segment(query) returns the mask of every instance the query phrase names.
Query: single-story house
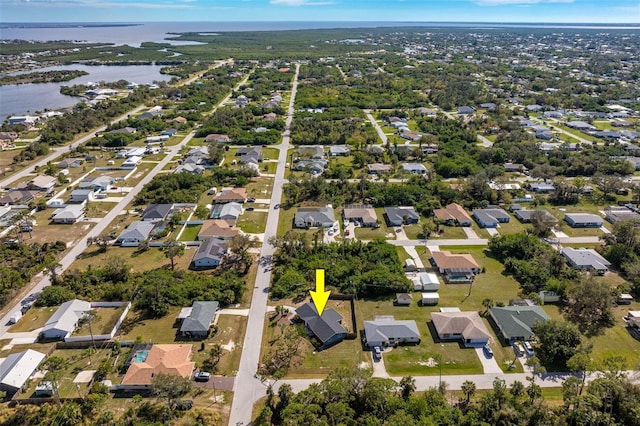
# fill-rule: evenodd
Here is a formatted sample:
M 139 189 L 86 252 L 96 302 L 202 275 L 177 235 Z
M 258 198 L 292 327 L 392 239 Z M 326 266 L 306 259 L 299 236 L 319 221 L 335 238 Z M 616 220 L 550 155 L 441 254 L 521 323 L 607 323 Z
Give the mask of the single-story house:
M 253 146 L 249 147 L 240 147 L 235 155 L 240 157 L 240 163 L 258 163 L 263 161 L 262 148 L 257 146 Z
M 138 131 L 135 128 L 131 127 L 124 127 L 124 128 L 113 130 L 107 133 L 110 134 L 134 134 Z
M 93 189 L 77 189 L 72 191 L 70 196 L 69 203 L 81 203 L 91 201 L 94 199 L 94 193 Z
M 46 358 L 45 354 L 39 352 L 31 349 L 26 350 L 18 353 L 8 355 L 0 364 L 0 390 L 9 394 L 13 394 L 24 386 L 30 379 L 37 370 L 39 365 Z
M 393 169 L 391 165 L 387 164 L 377 163 L 373 163 L 375 164 L 370 164 L 367 166 L 369 174 L 375 174 L 375 175 L 387 173 L 391 173 Z
M 173 204 L 151 204 L 143 211 L 142 216 L 142 220 L 146 222 L 150 222 L 161 221 L 167 219 L 173 207 Z
M 527 171 L 527 167 L 523 165 L 524 164 L 507 162 L 503 164 L 504 169 L 505 167 L 505 172 L 512 172 L 521 173 Z
M 399 344 L 411 343 L 416 344 L 420 342 L 420 334 L 415 320 L 395 320 L 393 316 L 377 316 L 371 321 L 364 321 L 365 336 L 364 341 L 365 345 L 370 348 L 377 347 L 397 346 Z
M 640 214 L 636 211 L 624 206 L 610 206 L 605 209 L 605 219 L 613 224 L 626 220 L 640 220 Z
M 587 270 L 594 271 L 601 275 L 608 271 L 608 268 L 612 265 L 606 259 L 593 249 L 576 249 L 569 247 L 564 247 L 562 250 L 562 254 L 566 259 L 568 264 L 574 268 L 580 270 Z
M 346 145 L 332 145 L 334 146 L 330 146 L 330 154 L 332 157 L 341 156 L 346 156 L 350 154 L 350 148 Z
M 7 192 L 4 196 L 0 197 L 0 206 L 11 205 L 27 204 L 35 199 L 37 192 L 33 191 L 23 190 L 14 190 Z
M 31 180 L 28 185 L 28 189 L 30 190 L 49 193 L 53 191 L 56 183 L 56 178 L 51 176 L 45 175 L 40 175 Z
M 142 350 L 132 354 L 132 361 L 118 389 L 131 390 L 143 390 L 150 389 L 152 385 L 153 377 L 161 373 L 178 376 L 184 378 L 189 378 L 195 367 L 195 362 L 191 361 L 192 344 L 155 344 L 148 350 Z
M 129 157 L 122 163 L 121 168 L 126 169 L 132 169 L 136 168 L 138 164 L 142 161 L 142 157 L 140 156 L 132 156 L 130 157 Z
M 231 141 L 230 137 L 226 134 L 210 134 L 206 136 L 205 141 L 207 143 L 215 142 L 220 143 L 230 143 Z
M 412 279 L 414 290 L 419 291 L 438 291 L 440 286 L 440 281 L 435 273 L 419 273 Z
M 584 213 L 568 213 L 564 215 L 564 219 L 571 227 L 576 228 L 598 228 L 603 226 L 603 221 L 602 217 L 594 214 Z
M 396 298 L 395 303 L 396 305 L 405 306 L 409 306 L 412 302 L 413 298 L 411 294 L 407 293 L 396 293 Z
M 146 221 L 134 221 L 118 236 L 116 243 L 123 247 L 136 247 L 149 238 L 152 231 L 156 225 L 156 222 Z
M 84 161 L 84 159 L 80 158 L 67 158 L 58 162 L 56 165 L 58 168 L 63 169 L 73 168 L 80 167 Z
M 213 204 L 221 204 L 233 202 L 240 203 L 245 203 L 248 197 L 246 188 L 226 188 L 228 189 L 223 189 L 220 193 L 213 197 Z
M 499 332 L 499 335 L 506 341 L 510 343 L 521 340 L 531 340 L 534 335 L 532 328 L 536 322 L 542 322 L 548 320 L 549 318 L 545 311 L 539 306 L 507 306 L 503 307 L 494 307 L 490 308 L 490 315 Z
M 480 347 L 488 343 L 491 336 L 480 316 L 477 312 L 433 312 L 431 315 L 433 324 L 438 336 L 442 340 L 461 340 L 465 347 Z
M 175 128 L 170 128 L 161 132 L 161 136 L 167 136 L 171 137 L 177 134 L 178 130 Z
M 566 123 L 566 126 L 571 128 L 574 129 L 582 131 L 594 131 L 598 129 L 594 126 L 586 122 L 582 121 L 571 121 Z
M 556 189 L 554 185 L 550 183 L 542 182 L 544 183 L 530 183 L 529 185 L 529 189 L 534 192 L 537 193 L 550 193 L 555 191 Z
M 343 215 L 344 219 L 352 222 L 357 223 L 364 227 L 377 227 L 378 225 L 377 219 L 378 221 L 377 215 L 374 209 L 371 205 L 349 205 L 344 207 Z
M 457 108 L 457 113 L 463 115 L 469 115 L 474 113 L 475 111 L 475 109 L 471 107 L 467 106 L 461 106 Z
M 87 312 L 91 310 L 91 302 L 74 299 L 63 303 L 49 319 L 45 324 L 41 332 L 41 336 L 46 339 L 64 339 L 70 335 L 75 330 L 78 325 L 79 320 L 85 316 Z
M 472 220 L 468 213 L 464 209 L 463 207 L 456 203 L 452 203 L 441 209 L 435 209 L 434 212 L 436 219 L 442 223 L 452 225 L 456 224 L 459 226 L 467 227 L 472 225 Z
M 293 170 L 298 171 L 304 171 L 309 173 L 313 175 L 317 175 L 323 173 L 326 168 L 328 164 L 327 160 L 319 159 L 313 159 L 311 160 L 301 160 L 295 161 L 293 166 Z
M 321 146 L 304 146 L 299 148 L 294 152 L 294 156 L 307 158 L 318 159 L 322 159 L 324 156 L 324 148 Z
M 198 338 L 206 339 L 208 335 L 210 327 L 213 322 L 216 312 L 219 306 L 218 301 L 194 301 L 187 315 L 183 320 L 179 332 L 183 337 Z
M 489 206 L 482 209 L 477 209 L 473 210 L 473 216 L 478 223 L 482 228 L 494 228 L 498 227 L 499 223 L 508 223 L 510 219 L 510 215 L 506 211 L 501 208 L 497 206 Z
M 418 214 L 413 206 L 401 206 L 397 207 L 385 207 L 384 211 L 385 211 L 384 215 L 389 226 L 400 226 L 404 224 L 406 225 L 418 223 L 420 218 L 419 214 Z
M 550 222 L 557 222 L 558 220 L 551 213 L 543 209 L 533 210 L 515 209 L 515 215 L 518 220 L 523 223 L 530 223 L 535 215 L 541 215 L 545 221 Z
M 318 227 L 327 228 L 332 227 L 336 221 L 333 207 L 329 206 L 324 207 L 302 207 L 297 210 L 294 220 L 294 224 L 296 228 L 305 228 Z
M 201 243 L 192 260 L 191 264 L 194 269 L 205 269 L 217 267 L 221 264 L 224 256 L 227 252 L 227 243 L 223 240 L 215 238 L 210 238 Z
M 197 237 L 200 242 L 212 238 L 224 240 L 227 240 L 232 238 L 240 233 L 239 229 L 233 226 L 233 222 L 217 219 L 204 220 L 202 227 L 201 227 Z
M 418 163 L 402 163 L 401 166 L 403 170 L 411 174 L 415 174 L 426 175 L 427 171 L 426 167 L 422 164 Z
M 296 309 L 296 314 L 314 337 L 318 339 L 321 344 L 319 350 L 325 349 L 344 340 L 347 334 L 346 330 L 342 325 L 342 318 L 338 312 L 331 308 L 325 308 L 320 317 L 313 303 L 307 303 Z
M 79 189 L 92 189 L 95 191 L 105 191 L 114 183 L 114 179 L 111 177 L 102 175 L 93 178 L 89 178 L 82 181 L 79 185 Z
M 85 213 L 86 203 L 80 203 L 82 204 L 69 205 L 63 208 L 56 209 L 53 214 L 52 219 L 53 223 L 58 224 L 72 224 L 77 222 L 83 217 Z
M 205 169 L 203 166 L 195 164 L 181 164 L 175 169 L 173 173 L 188 173 L 200 175 L 204 173 Z
M 218 208 L 214 208 L 214 212 L 216 213 L 216 219 L 227 220 L 236 222 L 242 213 L 242 204 L 235 202 L 230 202 L 222 205 Z
M 432 257 L 434 265 L 443 276 L 446 283 L 468 283 L 473 282 L 475 275 L 479 274 L 481 269 L 471 254 L 452 254 L 448 251 L 432 251 Z

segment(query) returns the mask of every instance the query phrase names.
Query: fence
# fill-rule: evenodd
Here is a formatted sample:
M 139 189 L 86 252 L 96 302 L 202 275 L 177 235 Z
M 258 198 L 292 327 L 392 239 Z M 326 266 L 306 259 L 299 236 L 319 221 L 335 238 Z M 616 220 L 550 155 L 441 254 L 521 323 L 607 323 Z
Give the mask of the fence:
M 129 311 L 131 307 L 131 302 L 91 302 L 91 308 L 110 307 L 115 307 L 126 306 L 123 312 L 116 322 L 113 328 L 109 334 L 101 334 L 90 336 L 72 336 L 64 338 L 65 342 L 85 342 L 110 340 L 114 337 Z
M 329 297 L 329 299 L 334 300 L 345 300 L 349 301 L 351 309 L 352 332 L 347 334 L 345 338 L 347 340 L 353 340 L 357 338 L 357 329 L 355 309 L 355 303 L 353 295 L 339 294 L 334 294 L 332 293 Z

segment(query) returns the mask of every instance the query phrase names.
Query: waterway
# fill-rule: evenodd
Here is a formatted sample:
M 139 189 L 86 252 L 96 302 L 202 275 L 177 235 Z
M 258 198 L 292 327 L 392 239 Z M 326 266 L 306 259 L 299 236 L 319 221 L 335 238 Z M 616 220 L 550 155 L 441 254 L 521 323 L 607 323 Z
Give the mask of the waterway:
M 84 84 L 103 81 L 109 82 L 123 79 L 140 84 L 148 84 L 157 81 L 168 81 L 172 76 L 160 74 L 160 66 L 151 65 L 135 66 L 91 66 L 79 65 L 73 65 L 55 66 L 38 69 L 38 71 L 65 70 L 79 70 L 88 72 L 88 74 L 66 82 L 35 84 L 6 85 L 0 86 L 0 121 L 11 115 L 33 114 L 37 111 L 42 111 L 46 109 L 56 109 L 73 105 L 78 102 L 79 98 L 60 94 L 60 87 L 64 85 Z

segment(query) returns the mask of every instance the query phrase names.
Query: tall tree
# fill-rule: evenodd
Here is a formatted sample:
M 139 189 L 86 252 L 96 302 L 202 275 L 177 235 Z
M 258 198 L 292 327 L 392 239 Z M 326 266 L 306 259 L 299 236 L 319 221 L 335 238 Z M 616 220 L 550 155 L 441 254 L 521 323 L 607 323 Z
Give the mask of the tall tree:
M 175 258 L 183 255 L 185 249 L 183 243 L 179 242 L 175 240 L 170 240 L 163 246 L 162 250 L 166 258 L 170 259 L 171 271 L 175 270 Z
M 184 378 L 180 376 L 172 374 L 158 373 L 152 379 L 151 388 L 152 386 L 152 391 L 155 396 L 166 400 L 167 405 L 170 409 L 174 409 L 175 407 L 176 400 L 190 392 L 192 385 L 190 378 Z

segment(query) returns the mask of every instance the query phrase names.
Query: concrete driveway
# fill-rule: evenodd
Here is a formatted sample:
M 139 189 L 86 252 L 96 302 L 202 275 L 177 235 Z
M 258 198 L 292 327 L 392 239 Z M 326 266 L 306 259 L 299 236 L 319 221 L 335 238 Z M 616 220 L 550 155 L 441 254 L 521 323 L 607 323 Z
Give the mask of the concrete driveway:
M 494 357 L 488 358 L 485 354 L 482 348 L 475 348 L 477 355 L 482 364 L 483 368 L 484 374 L 502 374 L 503 372 L 499 365 L 497 363 Z

